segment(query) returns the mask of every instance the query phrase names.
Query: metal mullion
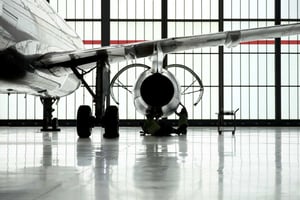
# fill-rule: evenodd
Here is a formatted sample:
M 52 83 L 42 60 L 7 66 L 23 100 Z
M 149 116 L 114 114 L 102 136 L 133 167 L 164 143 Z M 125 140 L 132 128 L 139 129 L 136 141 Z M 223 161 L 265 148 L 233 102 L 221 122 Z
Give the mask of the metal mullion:
M 299 119 L 299 87 L 297 90 L 297 101 L 298 99 L 297 104 L 297 119 Z M 297 85 L 299 85 L 299 68 L 297 67 Z M 297 6 L 297 18 L 299 18 L 299 7 L 298 0 L 296 4 Z M 298 67 L 299 65 L 299 56 L 297 54 L 297 65 Z M 299 45 L 297 45 L 297 53 L 299 52 Z M 297 41 L 299 38 L 299 36 L 297 36 Z
M 231 63 L 230 70 L 231 74 L 230 81 L 231 88 L 230 86 L 231 92 L 231 100 L 230 105 L 231 109 L 230 107 L 231 111 L 233 107 L 233 86 L 232 88 L 233 82 L 233 54 L 231 54 Z M 232 30 L 232 27 L 231 28 Z
M 243 54 L 247 55 L 256 54 L 275 54 L 272 52 L 234 52 L 230 53 L 228 52 L 224 52 L 224 55 L 231 54 L 242 54 L 243 56 Z M 281 53 L 284 54 L 286 53 Z M 195 54 L 197 54 L 196 52 Z M 198 54 L 200 54 L 199 52 Z M 205 54 L 204 52 L 203 54 Z M 296 54 L 295 52 L 294 54 Z
M 203 59 L 203 54 L 201 54 L 201 66 L 200 70 L 201 74 L 201 78 L 203 81 L 203 62 L 204 64 Z M 201 119 L 203 119 L 203 101 L 201 101 Z M 203 30 L 201 28 L 201 34 Z M 201 51 L 202 53 L 202 48 Z
M 149 19 L 141 18 L 143 19 L 137 18 L 133 18 L 135 19 L 129 18 L 127 19 L 111 19 L 111 21 L 115 21 L 126 22 L 145 22 L 143 21 L 150 22 L 159 22 L 162 20 L 158 19 Z
M 219 113 L 224 110 L 224 48 L 225 47 L 221 46 L 219 48 L 219 79 Z M 224 0 L 219 0 L 219 27 L 218 27 L 220 32 L 224 31 Z M 223 120 L 223 116 L 222 119 L 220 120 Z M 232 0 L 231 0 L 231 4 L 232 2 Z M 201 105 L 203 105 L 202 103 Z
M 266 94 L 266 104 L 265 108 L 266 114 L 265 119 L 268 119 L 268 89 L 267 87 L 265 88 Z M 266 60 L 266 64 L 265 62 L 266 66 L 266 85 L 268 85 L 268 75 L 267 77 L 268 73 L 268 58 L 267 54 L 265 54 Z M 266 1 L 266 11 L 265 9 L 266 13 L 266 18 L 268 18 L 268 8 L 267 10 L 268 6 L 268 2 L 267 4 L 268 1 Z M 268 51 L 268 46 L 266 46 L 266 50 Z M 267 25 L 267 22 L 264 23 Z
M 188 22 L 186 21 L 193 22 L 217 22 L 220 20 L 216 19 L 190 19 L 184 18 L 186 19 L 168 19 L 168 21 L 173 22 Z
M 300 85 L 282 85 L 282 87 L 287 87 L 296 88 L 300 88 Z
M 203 54 L 201 54 L 201 80 L 203 76 Z M 201 118 L 203 121 L 203 101 L 201 101 Z M 203 19 L 203 1 L 201 1 L 201 19 Z M 201 28 L 201 35 L 203 32 L 203 22 L 202 21 L 200 26 Z M 203 53 L 202 47 L 201 49 L 201 53 Z M 220 0 L 218 1 L 222 1 L 224 0 Z M 220 7 L 219 8 L 220 10 Z
M 117 37 L 118 42 L 120 39 L 120 30 L 119 32 L 120 28 L 120 21 L 117 21 L 117 33 L 118 31 Z M 117 5 L 118 6 L 117 11 L 117 16 L 119 20 L 120 14 L 119 12 L 120 12 L 119 8 L 120 10 L 120 6 L 119 3 L 120 5 L 120 0 L 118 0 Z M 118 88 L 117 90 L 118 98 L 119 103 L 120 101 L 120 88 Z M 120 69 L 120 65 L 118 61 L 118 65 L 117 67 L 119 72 Z
M 146 13 L 145 2 L 147 0 L 143 0 L 144 2 L 143 6 L 144 5 L 143 9 L 144 13 L 143 11 L 144 15 L 143 28 L 143 37 L 145 41 L 146 39 L 146 27 L 145 29 L 146 25 L 146 18 L 145 11 Z M 146 64 L 145 59 L 143 59 L 144 64 Z
M 16 97 L 16 119 L 18 119 L 19 113 L 19 97 L 18 99 L 19 95 L 17 92 Z
M 275 41 L 275 118 L 277 121 L 281 120 L 281 96 L 281 40 L 280 38 L 276 38 Z M 275 0 L 275 25 L 280 25 L 281 23 L 281 1 L 279 0 Z
M 209 48 L 209 53 L 210 59 L 209 57 L 210 66 L 209 71 L 210 75 L 209 73 L 210 79 L 210 85 L 212 85 L 211 78 L 212 80 L 211 75 L 211 71 L 212 73 L 211 68 L 211 62 L 212 64 L 211 59 L 212 55 L 211 52 L 211 48 Z M 209 92 L 210 96 L 210 114 L 209 118 L 212 119 L 212 111 L 211 113 L 212 109 L 211 101 L 212 97 L 212 89 L 210 89 L 210 94 Z M 210 12 L 209 17 L 211 20 L 211 1 L 209 1 Z M 211 33 L 211 22 L 209 25 L 209 33 Z
M 257 117 L 255 118 L 259 119 L 260 118 L 259 115 L 259 88 L 257 88 L 257 109 L 256 107 L 257 113 Z M 257 84 L 258 86 L 260 82 L 259 79 L 259 58 L 260 58 L 258 54 L 256 55 L 257 57 Z M 261 46 L 257 45 L 257 52 L 259 52 L 260 48 L 260 47 Z M 259 24 L 257 20 L 257 29 L 259 26 Z M 257 4 L 258 4 L 258 0 L 257 0 Z
M 291 91 L 290 91 L 291 89 L 290 84 L 291 86 L 290 73 L 290 55 L 292 54 L 289 54 L 290 52 L 290 45 L 288 45 L 288 117 L 289 121 L 291 118 Z M 290 18 L 290 0 L 288 0 L 288 18 Z M 290 38 L 289 36 L 288 39 Z
M 259 97 L 259 88 L 257 88 L 257 119 L 260 119 L 259 112 L 259 102 L 260 104 Z M 260 84 L 259 73 L 259 60 L 260 58 L 258 54 L 257 55 L 257 84 L 260 85 L 259 82 Z M 259 45 L 258 47 L 258 52 L 259 50 Z
M 74 118 L 76 118 L 77 112 L 77 94 L 76 96 L 77 92 L 74 92 L 74 109 L 73 114 Z M 66 18 L 68 16 L 66 13 Z
M 76 21 L 77 17 L 77 13 L 76 10 L 77 4 L 77 0 L 75 0 L 74 3 L 74 13 L 75 17 L 74 15 L 75 19 L 74 24 L 75 32 L 77 32 L 77 22 L 76 24 L 77 20 Z M 86 91 L 85 87 L 81 86 L 83 87 L 82 92 L 83 96 L 82 94 L 82 101 L 84 105 L 85 103 L 85 95 L 86 97 L 85 92 Z M 58 111 L 59 111 L 58 107 L 58 103 L 57 106 L 57 114 L 58 116 Z M 77 110 L 76 108 L 75 110 Z
M 240 57 L 240 86 L 239 84 L 240 92 L 240 106 L 241 108 L 243 103 L 242 100 L 243 99 L 242 92 L 242 69 L 243 71 L 242 62 L 242 56 L 244 53 L 240 51 L 239 53 Z M 250 0 L 248 0 L 248 17 L 250 20 Z M 243 109 L 240 109 L 240 120 L 242 117 Z M 242 19 L 240 19 L 240 23 L 242 24 Z M 247 53 L 248 57 L 249 55 L 249 50 Z M 249 24 L 249 21 L 246 22 Z M 248 46 L 249 48 L 249 45 Z
M 173 22 L 175 23 L 175 27 L 174 25 L 175 29 L 175 38 L 177 35 L 177 22 Z M 177 10 L 177 0 L 175 0 L 175 14 Z M 177 77 L 177 70 L 175 67 L 175 71 L 174 74 L 175 72 L 175 77 Z M 177 65 L 177 56 L 175 56 L 175 62 Z M 177 19 L 177 15 L 175 15 L 175 19 Z
M 129 113 L 128 110 L 129 112 L 128 104 L 129 100 L 128 102 L 129 98 L 128 100 L 128 92 L 126 92 L 126 116 L 127 120 L 129 116 L 128 113 Z M 128 42 L 128 34 L 129 36 L 128 31 L 128 23 L 130 22 L 126 21 L 126 39 Z M 126 19 L 128 19 L 128 0 L 126 0 Z M 126 72 L 126 83 L 128 86 L 128 69 Z M 127 62 L 126 64 L 128 64 Z
M 65 99 L 65 119 L 67 119 L 68 107 L 67 100 L 68 102 L 68 96 L 66 96 Z M 67 11 L 67 7 L 66 5 L 66 9 Z
M 233 105 L 232 106 L 233 102 L 233 86 L 232 88 L 233 82 L 233 77 L 232 79 L 233 75 L 233 53 L 232 55 L 233 50 L 231 47 L 230 52 L 231 53 L 230 56 L 231 61 L 230 70 L 230 91 L 231 99 L 230 106 L 231 108 L 229 109 L 232 109 Z M 231 19 L 233 16 L 233 5 L 232 0 L 231 1 Z M 231 20 L 230 22 L 230 27 L 231 25 L 230 29 L 232 30 L 233 26 L 233 22 Z
M 218 55 L 218 52 L 206 53 L 207 52 L 197 53 L 198 52 L 192 53 L 186 52 L 184 53 L 181 52 L 177 53 L 169 53 L 169 55 L 178 55 L 182 54 L 191 55 L 211 55 L 209 54 L 214 55 Z M 223 53 L 226 54 L 230 54 L 228 53 Z
M 292 52 L 288 53 L 286 52 L 282 52 L 281 55 L 287 55 L 285 54 L 289 55 L 288 54 L 294 55 L 292 54 L 297 54 L 298 55 L 300 53 L 296 52 Z
M 67 18 L 68 14 L 68 10 L 67 7 L 68 9 L 68 4 L 67 0 L 66 1 L 65 3 L 66 7 L 65 12 L 66 10 L 65 14 L 66 13 L 65 17 Z
M 34 97 L 34 120 L 38 119 L 36 117 L 36 98 L 38 97 Z
M 248 108 L 248 112 L 249 110 L 248 115 L 248 119 L 250 119 L 251 113 L 250 115 L 251 110 L 251 106 L 250 103 L 251 105 L 251 100 L 250 95 L 251 91 L 250 89 L 251 83 L 250 79 L 251 81 L 251 75 L 250 71 L 251 65 L 250 66 L 251 60 L 250 54 L 248 54 L 248 61 L 249 59 L 248 68 L 248 82 L 249 80 L 248 84 L 249 86 L 248 90 L 249 88 L 248 95 L 248 102 L 249 100 Z M 250 53 L 250 45 L 248 45 L 248 50 Z M 250 28 L 250 23 L 248 23 L 248 28 Z M 250 9 L 249 10 L 250 12 Z
M 291 19 L 282 18 L 281 21 L 285 21 L 296 22 L 298 23 L 299 22 L 299 18 L 289 18 Z
M 68 111 L 68 96 L 66 96 L 65 99 L 65 119 L 68 119 L 67 115 Z M 68 4 L 67 0 L 66 0 L 65 5 L 65 13 L 66 13 L 65 17 L 69 16 L 68 15 Z
M 249 87 L 250 85 L 250 79 L 251 81 L 250 72 L 250 63 L 251 59 L 250 58 L 250 54 L 248 54 L 248 61 L 249 59 L 248 68 L 248 90 L 249 88 L 248 94 L 249 94 L 248 101 L 249 99 L 248 108 L 248 119 L 250 119 L 250 111 L 251 113 L 250 104 L 250 87 Z M 250 4 L 250 0 L 248 0 L 248 16 L 250 19 L 250 11 L 251 13 Z M 248 23 L 248 28 L 250 28 L 250 21 L 246 22 Z M 248 52 L 250 52 L 250 46 L 248 43 Z
M 242 55 L 240 52 L 239 56 L 240 54 L 240 82 L 239 86 L 240 94 L 240 100 L 239 105 L 241 108 L 242 104 L 242 86 L 241 88 L 242 82 L 242 69 L 243 71 L 242 62 Z M 242 109 L 240 109 L 240 120 L 242 116 Z M 240 48 L 241 50 L 241 47 Z
M 97 70 L 93 70 L 91 74 L 92 78 L 92 85 L 94 86 L 96 85 L 95 80 L 95 71 Z M 92 24 L 92 39 L 94 42 L 94 24 L 97 23 L 93 21 Z M 92 9 L 91 7 L 92 13 L 92 17 L 94 17 L 94 0 L 92 0 Z M 75 103 L 76 106 L 76 92 L 74 95 Z M 95 112 L 94 110 L 94 106 L 92 106 L 92 110 L 93 114 Z M 77 110 L 75 106 L 74 114 L 75 114 L 74 116 L 76 116 L 76 109 Z M 92 48 L 94 48 L 94 43 L 92 43 Z M 94 90 L 94 93 L 96 93 L 96 90 Z M 86 16 L 83 17 L 86 18 Z M 88 22 L 87 20 L 86 22 Z
M 224 21 L 234 21 L 241 22 L 239 21 L 244 22 L 254 22 L 261 21 L 259 22 L 270 21 L 274 21 L 274 19 L 264 18 L 255 18 L 257 19 L 249 18 L 233 18 L 231 19 L 225 18 Z
M 169 22 L 168 17 L 168 0 L 162 0 L 161 3 L 162 3 L 161 8 L 162 8 L 161 15 L 161 34 L 162 38 L 167 38 L 168 36 L 168 20 Z M 163 63 L 166 64 L 168 63 Z
M 65 18 L 64 20 L 68 22 L 100 22 L 103 20 L 99 18 L 100 19 L 94 18 L 90 19 L 92 18 Z
M 59 2 L 58 4 L 59 0 L 55 0 L 58 2 L 56 4 L 57 8 L 56 12 L 57 11 L 58 13 L 59 9 L 58 11 L 59 8 L 59 4 L 58 6 Z
M 288 102 L 289 116 L 288 114 L 290 120 L 291 118 L 291 86 L 290 88 L 291 84 L 291 80 L 290 77 L 291 79 L 290 72 L 291 74 L 290 63 L 290 53 L 288 56 Z M 290 45 L 288 45 L 288 52 L 290 52 Z
M 268 18 L 268 8 L 267 10 L 268 6 L 268 2 L 267 4 L 268 1 L 266 0 L 265 2 L 265 6 L 266 18 Z
M 27 99 L 27 95 L 26 93 L 24 97 L 25 99 L 25 106 L 24 104 L 25 108 L 25 119 L 28 119 L 28 112 L 27 103 L 28 105 Z
M 192 9 L 193 7 L 192 12 L 192 16 L 193 20 L 195 18 L 194 7 L 194 0 L 192 0 Z M 195 68 L 194 66 L 195 62 L 194 64 L 195 55 L 193 53 L 192 58 L 192 68 L 193 72 Z M 192 92 L 193 90 L 192 97 L 194 103 L 196 101 L 194 101 L 195 99 L 195 93 L 194 95 L 195 91 L 195 88 L 193 88 Z M 194 106 L 192 108 L 192 116 L 193 120 L 195 117 L 195 113 L 194 115 L 195 111 Z M 195 22 L 191 22 L 192 24 L 192 33 L 194 36 L 194 28 Z M 194 53 L 194 49 L 192 52 Z
M 247 88 L 251 88 L 258 87 L 256 88 L 268 87 L 272 87 L 274 86 L 264 85 L 241 85 L 237 84 L 239 85 L 224 85 L 224 87 L 240 87 Z M 293 86 L 296 87 L 300 87 L 300 86 Z M 215 87 L 216 86 L 212 86 L 210 87 Z M 209 87 L 210 86 L 207 86 L 205 87 Z M 286 85 L 285 87 L 287 87 Z
M 186 2 L 186 1 L 187 0 L 184 0 L 183 10 L 184 16 L 184 20 L 186 16 L 185 10 Z M 186 36 L 186 22 L 183 22 L 184 32 L 184 36 Z M 185 71 L 184 69 L 183 75 L 183 79 L 184 85 L 186 85 L 185 72 Z M 184 65 L 186 65 L 186 56 L 184 51 L 183 58 Z M 185 104 L 186 100 L 185 94 L 184 96 L 184 103 L 182 104 Z
M 135 40 L 137 40 L 137 23 L 135 20 Z M 135 0 L 135 18 L 137 18 L 137 0 Z M 137 117 L 137 113 L 135 109 L 134 111 L 134 118 L 136 121 Z M 137 76 L 137 68 L 135 68 L 135 80 Z
M 266 109 L 265 107 L 266 111 L 266 119 L 269 119 L 268 108 L 268 89 L 266 86 Z M 265 62 L 266 66 L 266 83 L 267 87 L 269 85 L 268 76 L 268 57 L 266 53 L 265 57 L 266 55 L 266 64 Z M 268 45 L 266 49 L 268 50 Z
M 58 10 L 56 10 L 58 13 L 59 9 L 59 1 L 57 0 L 56 6 L 58 7 L 56 9 Z M 57 111 L 57 116 L 58 118 L 59 109 L 59 105 L 58 103 L 56 107 Z M 35 111 L 35 117 L 34 117 L 36 120 L 36 109 Z M 75 25 L 75 33 L 76 31 L 76 23 Z M 35 105 L 36 103 L 36 97 L 35 99 Z M 76 5 L 75 8 L 76 10 Z M 35 107 L 36 108 L 36 104 Z
M 146 25 L 146 18 L 145 11 L 146 13 L 145 2 L 147 0 L 143 0 L 144 2 L 143 6 L 144 5 L 143 9 L 144 13 L 143 11 L 144 15 L 144 21 L 143 21 L 144 23 L 143 26 L 144 24 L 143 28 L 144 30 L 143 35 L 144 33 L 143 37 L 145 41 L 146 39 L 146 27 L 145 29 Z M 145 60 L 146 59 L 143 59 L 144 65 L 146 63 Z

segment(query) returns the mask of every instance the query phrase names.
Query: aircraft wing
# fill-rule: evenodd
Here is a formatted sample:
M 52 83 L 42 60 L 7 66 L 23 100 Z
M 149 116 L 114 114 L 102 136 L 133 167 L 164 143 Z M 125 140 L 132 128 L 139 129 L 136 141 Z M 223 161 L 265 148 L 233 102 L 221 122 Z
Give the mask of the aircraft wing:
M 224 32 L 193 36 L 172 38 L 150 41 L 141 42 L 117 46 L 102 47 L 93 49 L 75 51 L 71 52 L 50 53 L 43 56 L 39 59 L 35 61 L 34 65 L 45 68 L 50 68 L 56 66 L 63 66 L 67 67 L 84 65 L 89 63 L 93 63 L 101 59 L 108 63 L 112 63 L 146 57 L 154 55 L 158 47 L 158 45 L 164 54 L 173 53 L 198 48 L 220 46 L 232 47 L 236 46 L 242 42 L 253 41 L 257 40 L 279 38 L 285 36 L 300 34 L 300 24 L 291 24 L 287 25 L 283 25 L 259 28 Z

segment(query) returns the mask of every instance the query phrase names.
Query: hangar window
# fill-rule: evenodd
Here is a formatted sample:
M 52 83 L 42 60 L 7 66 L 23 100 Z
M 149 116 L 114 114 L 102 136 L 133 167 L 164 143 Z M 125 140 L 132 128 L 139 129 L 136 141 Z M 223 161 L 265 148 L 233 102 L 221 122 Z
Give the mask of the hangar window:
M 275 56 L 274 43 L 270 44 L 265 41 L 254 41 L 254 43 L 250 43 L 242 44 L 237 47 L 231 49 L 225 48 L 224 51 L 224 106 L 225 110 L 233 110 L 236 108 L 240 108 L 240 112 L 236 115 L 241 119 L 275 119 L 275 81 L 274 54 Z M 261 27 L 274 25 L 274 22 L 265 22 L 241 21 L 237 22 L 227 21 L 224 24 L 225 30 L 243 29 Z
M 225 48 L 221 51 L 218 47 L 199 49 L 167 55 L 167 64 L 182 64 L 192 68 L 201 77 L 205 89 L 203 98 L 200 104 L 195 107 L 192 105 L 196 97 L 194 94 L 183 96 L 182 101 L 188 108 L 190 118 L 199 122 L 204 121 L 213 122 L 218 117 L 214 114 L 219 111 L 220 105 L 224 104 L 224 110 L 241 109 L 237 114 L 237 119 L 246 121 L 253 120 L 259 123 L 266 120 L 275 121 L 278 110 L 276 102 L 280 104 L 280 119 L 289 120 L 300 120 L 300 101 L 299 36 L 281 38 L 281 60 L 279 69 L 275 61 L 278 51 L 275 47 L 275 41 L 257 41 L 243 44 L 231 49 Z M 175 37 L 219 32 L 221 26 L 224 31 L 269 26 L 274 25 L 278 19 L 281 24 L 300 22 L 300 3 L 296 0 L 212 0 L 208 1 L 191 0 L 110 0 L 110 45 L 122 44 L 140 41 L 159 39 L 163 37 Z M 101 27 L 101 0 L 49 0 L 53 9 L 59 13 L 84 41 L 86 48 L 101 47 L 101 29 L 107 27 Z M 0 119 L 4 120 L 11 119 L 42 119 L 42 107 L 39 98 L 22 94 L 0 94 Z M 76 118 L 77 107 L 82 104 L 92 105 L 92 99 L 84 87 L 80 87 L 75 93 L 60 100 L 54 115 L 61 119 L 72 120 Z M 115 94 L 120 102 L 120 119 L 128 120 L 143 119 L 144 117 L 135 111 L 131 95 L 124 88 L 118 87 Z M 144 69 L 132 68 L 120 77 L 122 84 L 132 88 L 135 80 Z M 190 84 L 191 77 L 181 69 L 171 69 L 182 86 Z M 112 77 L 123 67 L 130 63 L 123 62 L 112 65 Z M 87 82 L 94 88 L 96 74 L 93 72 L 87 76 Z M 277 3 L 280 3 L 281 18 L 277 19 L 274 11 Z M 152 65 L 150 59 L 141 59 L 134 62 Z M 220 99 L 220 87 L 225 93 Z M 277 74 L 280 73 L 280 81 L 276 80 Z M 223 80 L 224 87 L 220 86 L 220 80 Z M 223 67 L 223 74 L 218 70 Z M 218 101 L 223 98 L 223 103 Z

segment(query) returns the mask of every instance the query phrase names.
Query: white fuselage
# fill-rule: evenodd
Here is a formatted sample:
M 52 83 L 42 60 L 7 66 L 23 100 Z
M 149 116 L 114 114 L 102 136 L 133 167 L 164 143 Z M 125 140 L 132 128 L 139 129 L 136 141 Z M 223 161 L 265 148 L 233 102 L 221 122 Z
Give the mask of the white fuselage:
M 57 15 L 45 0 L 0 0 L 0 68 L 2 76 L 0 74 L 0 93 L 10 93 L 14 92 L 25 93 L 41 96 L 61 97 L 69 94 L 76 90 L 79 86 L 80 82 L 74 75 L 71 70 L 60 66 L 55 67 L 50 69 L 34 68 L 34 66 L 25 66 L 20 68 L 19 64 L 16 66 L 8 61 L 3 63 L 2 60 L 8 60 L 9 56 L 15 56 L 14 52 L 24 59 L 21 63 L 30 63 L 30 58 L 37 58 L 48 53 L 72 51 L 83 49 L 83 45 L 82 41 L 78 36 L 66 23 L 66 22 Z

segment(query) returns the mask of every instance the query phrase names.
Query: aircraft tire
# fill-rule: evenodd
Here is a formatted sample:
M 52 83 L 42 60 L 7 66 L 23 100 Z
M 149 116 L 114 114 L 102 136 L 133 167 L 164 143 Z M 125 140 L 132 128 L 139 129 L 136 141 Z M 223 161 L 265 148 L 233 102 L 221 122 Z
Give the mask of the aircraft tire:
M 77 115 L 77 133 L 80 138 L 86 138 L 90 137 L 92 130 L 91 122 L 92 116 L 92 114 L 90 106 L 85 105 L 81 105 L 78 110 Z
M 117 106 L 108 106 L 106 109 L 105 114 L 103 118 L 103 126 L 105 130 L 105 132 L 103 136 L 105 138 L 115 138 L 119 137 L 119 117 L 118 110 Z

